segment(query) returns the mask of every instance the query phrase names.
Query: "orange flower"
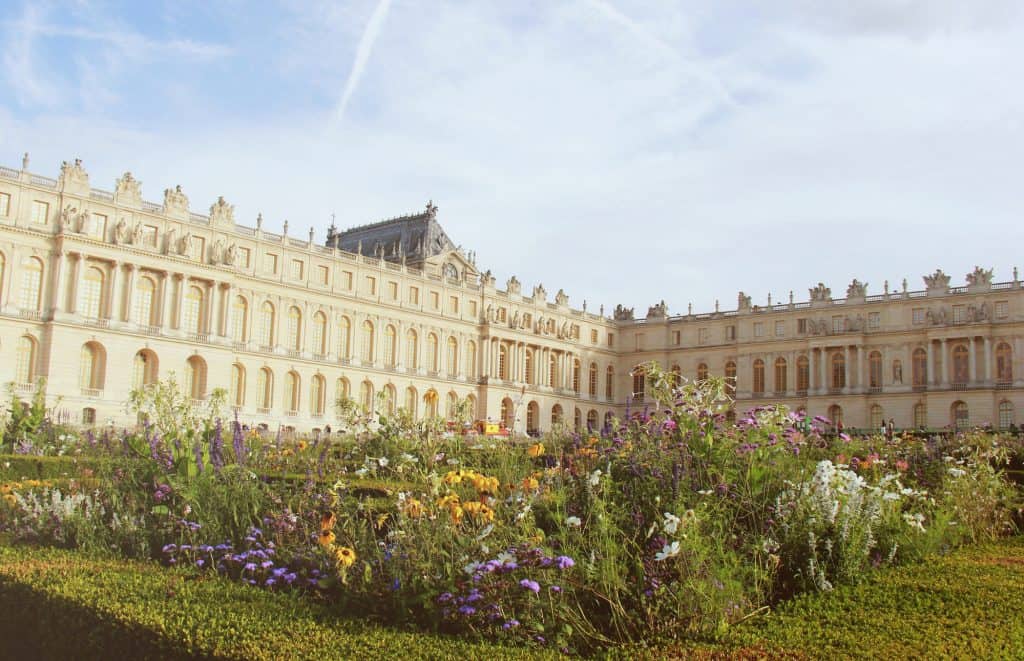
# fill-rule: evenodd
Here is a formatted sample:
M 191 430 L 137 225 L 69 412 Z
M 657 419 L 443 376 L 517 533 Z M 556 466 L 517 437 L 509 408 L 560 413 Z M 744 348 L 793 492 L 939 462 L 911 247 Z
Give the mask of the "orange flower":
M 491 522 L 494 520 L 494 511 L 484 503 L 475 501 L 471 501 L 463 504 L 462 509 L 472 517 L 475 519 Z
M 318 542 L 322 547 L 326 548 L 331 546 L 336 541 L 336 537 L 333 531 L 327 530 L 321 530 L 320 534 L 319 532 Z
M 539 488 L 539 483 L 537 479 L 533 477 L 526 477 L 522 482 L 523 489 L 528 490 L 535 490 Z
M 404 504 L 404 513 L 411 518 L 419 518 L 423 513 L 423 504 L 417 499 L 407 499 Z
M 544 454 L 545 449 L 543 443 L 538 442 L 528 447 L 527 454 L 531 457 L 538 457 Z
M 321 531 L 333 530 L 336 522 L 336 515 L 332 512 L 326 512 L 321 515 L 320 527 Z

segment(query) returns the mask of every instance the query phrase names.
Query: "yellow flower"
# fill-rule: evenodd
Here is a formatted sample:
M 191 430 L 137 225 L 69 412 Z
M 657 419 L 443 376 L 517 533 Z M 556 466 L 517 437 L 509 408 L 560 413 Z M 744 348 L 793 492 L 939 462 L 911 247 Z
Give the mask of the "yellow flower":
M 494 494 L 498 491 L 499 485 L 499 481 L 497 477 L 488 477 L 481 475 L 474 475 L 473 480 L 473 484 L 478 493 L 483 494 Z
M 326 512 L 321 515 L 320 527 L 321 531 L 328 531 L 333 529 L 335 525 L 336 521 L 336 515 L 332 512 Z
M 527 452 L 530 457 L 537 457 L 543 455 L 545 450 L 543 443 L 538 442 L 528 447 Z
M 588 441 L 589 445 L 596 445 L 598 442 L 598 438 L 596 437 L 590 437 Z
M 11 485 L 7 483 L 3 483 L 5 484 L 0 485 L 0 494 L 6 495 L 11 494 L 13 490 Z
M 346 547 L 338 547 L 334 553 L 335 561 L 339 568 L 347 568 L 352 566 L 356 560 L 356 555 L 353 549 Z
M 468 514 L 475 519 L 491 522 L 494 520 L 495 516 L 494 510 L 484 503 L 475 501 L 471 501 L 463 504 L 462 509 Z
M 297 445 L 297 448 L 300 452 L 305 450 L 308 446 L 307 442 L 304 440 L 300 440 Z
M 3 498 L 11 507 L 16 506 L 17 500 L 14 495 L 10 493 L 3 494 Z
M 333 531 L 327 530 L 320 530 L 319 537 L 318 541 L 321 546 L 326 548 L 331 546 L 336 541 L 336 537 Z
M 588 458 L 596 457 L 598 453 L 595 449 L 588 447 L 584 448 L 577 449 L 577 455 L 583 457 L 590 457 Z
M 444 476 L 443 480 L 445 484 L 450 486 L 458 484 L 462 481 L 464 475 L 462 471 L 450 471 Z
M 528 490 L 535 490 L 539 488 L 539 483 L 537 479 L 533 477 L 528 477 L 523 479 L 522 485 L 523 489 Z
M 462 507 L 456 504 L 449 508 L 449 513 L 452 519 L 455 524 L 460 524 L 464 514 L 464 511 Z
M 405 514 L 411 518 L 419 518 L 423 513 L 423 504 L 417 499 L 409 499 L 405 501 L 404 508 Z
M 376 522 L 376 527 L 378 530 L 381 529 L 388 519 L 390 515 L 387 513 L 383 513 L 378 516 Z
M 454 505 L 458 505 L 460 501 L 459 495 L 451 493 L 446 495 L 438 500 L 437 505 L 440 507 L 451 507 Z

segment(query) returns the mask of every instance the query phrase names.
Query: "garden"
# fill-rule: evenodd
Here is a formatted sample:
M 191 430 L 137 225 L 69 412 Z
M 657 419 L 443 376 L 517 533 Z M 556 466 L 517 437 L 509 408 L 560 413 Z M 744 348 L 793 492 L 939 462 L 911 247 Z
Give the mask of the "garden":
M 217 391 L 199 409 L 172 378 L 133 393 L 127 408 L 142 422 L 135 430 L 78 430 L 62 424 L 58 406 L 47 408 L 42 388 L 27 407 L 11 397 L 0 460 L 0 602 L 26 604 L 19 617 L 51 618 L 66 635 L 99 636 L 121 610 L 100 617 L 87 608 L 96 601 L 137 613 L 117 636 L 156 655 L 267 656 L 359 644 L 382 653 L 413 653 L 416 645 L 441 645 L 427 656 L 591 655 L 613 649 L 691 649 L 691 645 L 726 645 L 771 625 L 769 613 L 789 612 L 819 595 L 850 595 L 897 567 L 910 572 L 956 555 L 960 547 L 989 548 L 1016 533 L 1022 521 L 1019 476 L 1024 446 L 1018 437 L 983 430 L 939 437 L 833 436 L 830 421 L 777 406 L 756 408 L 727 422 L 732 402 L 721 379 L 691 382 L 649 365 L 647 405 L 599 430 L 557 429 L 537 440 L 452 433 L 444 420 L 414 420 L 400 409 L 391 414 L 367 412 L 347 400 L 336 403 L 340 431 L 306 438 L 254 430 L 234 418 Z M 253 627 L 281 627 L 281 649 L 262 643 L 244 647 Z M 192 632 L 170 654 L 160 636 L 170 630 Z M 218 623 L 220 634 L 198 632 L 189 618 Z M 232 652 L 218 648 L 218 634 L 243 642 Z M 45 568 L 60 567 L 61 584 L 47 583 Z M 455 428 L 470 428 L 467 410 Z

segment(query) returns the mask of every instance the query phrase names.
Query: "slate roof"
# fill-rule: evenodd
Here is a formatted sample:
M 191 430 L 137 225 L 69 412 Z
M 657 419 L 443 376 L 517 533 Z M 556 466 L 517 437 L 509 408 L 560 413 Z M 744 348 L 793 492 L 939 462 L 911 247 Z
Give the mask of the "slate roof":
M 413 265 L 435 255 L 454 249 L 455 246 L 436 219 L 437 207 L 429 202 L 425 211 L 347 229 L 339 232 L 333 226 L 328 230 L 327 245 L 331 247 L 336 240 L 339 248 L 346 251 L 374 257 L 381 256 L 387 261 L 400 262 L 404 256 L 408 264 Z

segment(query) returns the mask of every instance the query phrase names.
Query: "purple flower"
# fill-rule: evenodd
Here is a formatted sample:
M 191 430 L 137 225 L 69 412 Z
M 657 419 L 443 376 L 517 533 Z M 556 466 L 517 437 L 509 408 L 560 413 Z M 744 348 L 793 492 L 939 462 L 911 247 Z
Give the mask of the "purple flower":
M 224 466 L 223 450 L 222 423 L 221 419 L 217 418 L 215 425 L 214 432 L 210 439 L 210 460 L 216 473 Z
M 502 624 L 502 629 L 507 631 L 512 628 L 517 627 L 521 624 L 517 619 L 511 619 Z
M 551 592 L 557 594 L 562 592 L 562 588 L 561 587 L 556 585 L 552 585 L 549 589 Z
M 255 571 L 257 567 L 256 563 L 254 563 L 250 562 L 250 563 L 245 564 L 244 569 L 247 571 Z
M 447 602 L 451 600 L 453 596 L 450 592 L 445 592 L 437 597 L 437 603 L 443 603 Z
M 232 437 L 236 463 L 243 466 L 245 463 L 247 452 L 241 426 L 238 420 L 237 411 L 235 413 L 235 419 L 233 423 Z
M 530 590 L 536 594 L 540 592 L 540 587 L 537 582 L 529 579 L 525 579 L 519 580 L 519 585 L 525 589 Z
M 562 555 L 564 556 L 558 556 L 555 560 L 556 566 L 560 569 L 564 570 L 572 567 L 576 564 L 572 558 Z
M 467 616 L 472 615 L 476 613 L 476 609 L 472 606 L 464 605 L 459 608 L 458 611 L 459 613 Z

